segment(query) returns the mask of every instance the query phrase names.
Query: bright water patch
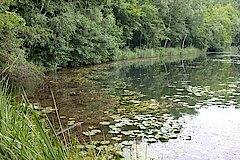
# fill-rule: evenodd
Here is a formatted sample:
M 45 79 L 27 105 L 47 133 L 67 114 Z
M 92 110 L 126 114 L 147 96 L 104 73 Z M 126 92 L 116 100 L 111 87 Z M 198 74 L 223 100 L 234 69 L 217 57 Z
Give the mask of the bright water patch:
M 145 142 L 135 145 L 131 148 L 125 148 L 125 153 L 128 158 L 137 159 L 145 159 L 145 155 L 149 159 L 151 158 L 168 160 L 177 159 L 181 160 L 190 159 L 198 160 L 207 159 L 224 159 L 235 160 L 239 159 L 240 155 L 240 111 L 233 108 L 224 108 L 212 107 L 210 108 L 203 108 L 199 109 L 199 114 L 196 116 L 187 116 L 183 117 L 186 122 L 183 127 L 178 139 L 171 140 L 167 143 L 161 143 L 161 142 L 149 144 Z
M 115 137 L 121 137 L 119 140 L 125 147 L 123 152 L 127 158 L 138 159 L 152 158 L 159 159 L 235 159 L 239 158 L 240 138 L 237 136 L 240 135 L 240 110 L 238 110 L 240 102 L 240 67 L 236 61 L 231 61 L 230 57 L 224 57 L 224 60 L 219 61 L 218 59 L 201 57 L 192 61 L 182 61 L 180 66 L 178 63 L 163 64 L 156 62 L 146 66 L 140 64 L 126 67 L 122 66 L 116 77 L 126 85 L 120 85 L 124 88 L 122 91 L 120 86 L 113 92 L 118 98 L 120 105 L 114 114 L 120 115 L 115 123 L 111 125 L 110 133 Z M 135 96 L 133 97 L 124 95 L 124 90 L 133 93 L 138 93 L 141 97 Z M 134 116 L 143 117 L 135 120 Z M 111 83 L 117 82 L 115 78 Z

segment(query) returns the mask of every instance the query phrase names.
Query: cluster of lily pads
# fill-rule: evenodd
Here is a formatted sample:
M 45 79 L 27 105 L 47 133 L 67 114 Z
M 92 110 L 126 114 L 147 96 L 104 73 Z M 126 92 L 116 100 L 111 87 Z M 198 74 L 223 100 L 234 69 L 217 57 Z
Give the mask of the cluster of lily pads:
M 51 107 L 47 107 L 43 108 L 39 103 L 33 103 L 25 104 L 27 103 L 23 103 L 20 105 L 26 107 L 27 106 L 35 110 L 37 114 L 38 113 L 40 115 L 48 114 L 56 111 L 57 110 Z
M 205 106 L 216 106 L 224 108 L 227 107 L 231 106 L 237 108 L 238 108 L 238 101 L 240 94 L 238 85 L 240 82 L 236 81 L 238 82 L 229 82 L 225 84 L 223 83 L 218 84 L 218 88 L 217 89 L 213 89 L 212 90 L 210 86 L 203 86 L 205 87 L 198 86 L 194 86 L 188 85 L 182 86 L 181 90 L 176 88 L 177 94 L 173 96 L 164 96 L 160 98 L 165 99 L 166 99 L 170 100 L 176 104 L 186 106 L 184 107 L 193 108 L 199 108 Z M 191 101 L 194 101 L 194 103 L 190 105 Z M 172 88 L 175 86 L 169 86 Z
M 175 117 L 171 114 L 169 114 L 169 108 L 173 106 L 166 102 L 159 102 L 155 99 L 145 100 L 145 95 L 139 92 L 128 90 L 127 87 L 124 87 L 120 94 L 114 96 L 115 100 L 119 103 L 113 110 L 105 112 L 115 121 L 113 123 L 107 122 L 100 122 L 101 125 L 106 125 L 110 128 L 109 132 L 112 136 L 112 140 L 116 141 L 126 146 L 134 144 L 134 141 L 137 140 L 145 141 L 149 143 L 158 142 L 156 141 L 166 142 L 170 139 L 175 139 L 178 137 L 177 133 L 179 133 L 181 129 L 181 122 L 175 119 Z M 120 83 L 115 83 L 118 85 Z M 121 86 L 124 86 L 122 83 Z
M 109 125 L 109 133 L 112 134 L 112 139 L 116 141 L 120 141 L 126 145 L 132 144 L 133 141 L 128 141 L 138 139 L 149 142 L 149 143 L 158 141 L 167 142 L 169 139 L 178 137 L 177 133 L 179 133 L 183 122 L 179 121 L 171 112 L 171 108 L 185 107 L 191 109 L 197 109 L 201 107 L 217 106 L 220 107 L 227 107 L 231 106 L 238 107 L 237 96 L 240 96 L 240 92 L 238 92 L 238 85 L 240 82 L 229 82 L 225 84 L 221 83 L 215 88 L 208 86 L 192 86 L 190 81 L 183 81 L 179 82 L 173 82 L 173 84 L 168 86 L 169 88 L 173 89 L 176 94 L 169 96 L 167 95 L 160 97 L 160 102 L 154 99 L 146 100 L 145 95 L 139 92 L 128 90 L 129 87 L 125 85 L 127 83 L 114 83 L 117 85 L 122 87 L 115 87 L 122 92 L 115 93 L 115 100 L 118 101 L 119 106 L 112 111 L 108 112 L 114 120 L 113 124 L 106 123 L 103 125 Z
M 116 148 L 119 148 L 118 144 L 110 144 L 110 141 L 92 141 L 87 144 L 84 145 L 82 144 L 77 145 L 76 147 L 81 150 L 81 154 L 86 156 L 87 157 L 92 154 L 97 155 L 103 159 L 119 159 L 123 158 L 123 157 L 122 153 Z
M 178 123 L 170 114 L 156 115 L 147 114 L 145 115 L 135 115 L 135 116 L 131 118 L 115 117 L 114 122 L 115 120 L 115 124 L 109 125 L 110 130 L 109 133 L 113 135 L 112 139 L 118 141 L 126 140 L 122 142 L 125 145 L 129 145 L 129 143 L 127 143 L 129 139 L 142 140 L 150 143 L 158 141 L 165 142 L 166 142 L 170 139 L 176 139 L 177 137 L 176 133 L 179 133 L 181 128 L 181 124 Z
M 164 95 L 157 100 L 155 99 L 147 99 L 146 95 L 142 94 L 141 92 L 137 92 L 130 89 L 132 87 L 126 82 L 118 80 L 113 82 L 110 87 L 106 85 L 103 90 L 111 94 L 114 99 L 116 100 L 118 105 L 111 110 L 106 111 L 106 116 L 112 117 L 112 121 L 99 122 L 101 126 L 107 126 L 108 130 L 108 133 L 112 135 L 112 140 L 120 143 L 126 146 L 134 144 L 136 140 L 145 141 L 149 143 L 153 143 L 158 141 L 165 142 L 169 141 L 171 139 L 175 139 L 180 136 L 178 134 L 181 130 L 183 121 L 180 120 L 172 114 L 171 109 L 178 109 L 184 108 L 196 110 L 197 114 L 197 108 L 213 106 L 224 107 L 231 106 L 238 107 L 237 96 L 240 96 L 240 92 L 238 92 L 240 82 L 219 83 L 217 88 L 216 86 L 193 86 L 190 81 L 182 81 L 174 82 L 166 86 L 172 91 L 172 95 Z M 88 136 L 93 136 L 102 132 L 99 128 L 83 132 L 83 135 Z M 184 114 L 180 110 L 180 114 Z M 106 142 L 110 144 L 110 141 Z

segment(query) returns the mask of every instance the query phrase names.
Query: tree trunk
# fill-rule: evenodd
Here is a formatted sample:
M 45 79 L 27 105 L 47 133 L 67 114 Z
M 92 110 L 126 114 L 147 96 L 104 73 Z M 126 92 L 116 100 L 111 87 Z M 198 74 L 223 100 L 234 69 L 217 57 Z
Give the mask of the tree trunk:
M 166 39 L 164 44 L 164 48 L 166 48 L 168 40 Z
M 183 39 L 181 48 L 183 49 L 185 47 L 185 43 L 187 36 L 187 34 L 185 34 L 184 39 Z

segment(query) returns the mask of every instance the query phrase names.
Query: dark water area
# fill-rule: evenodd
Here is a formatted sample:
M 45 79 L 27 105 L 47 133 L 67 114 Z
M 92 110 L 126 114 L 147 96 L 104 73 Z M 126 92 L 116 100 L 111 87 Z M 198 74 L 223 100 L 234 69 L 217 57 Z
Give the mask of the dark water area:
M 83 138 L 91 135 L 94 140 L 99 141 L 100 137 L 118 145 L 127 159 L 177 159 L 181 160 L 196 159 L 239 159 L 240 155 L 240 70 L 240 64 L 237 55 L 220 55 L 208 56 L 205 55 L 196 57 L 169 57 L 165 60 L 154 59 L 150 59 L 134 61 L 127 61 L 96 66 L 83 69 L 64 70 L 48 77 L 53 82 L 51 83 L 54 93 L 60 93 L 56 95 L 59 106 L 60 115 L 65 115 L 65 121 L 75 120 L 72 123 L 79 121 L 85 122 L 85 127 L 81 128 L 81 131 L 77 130 L 79 136 Z M 41 101 L 46 106 L 51 102 Z M 46 97 L 46 90 L 40 93 Z

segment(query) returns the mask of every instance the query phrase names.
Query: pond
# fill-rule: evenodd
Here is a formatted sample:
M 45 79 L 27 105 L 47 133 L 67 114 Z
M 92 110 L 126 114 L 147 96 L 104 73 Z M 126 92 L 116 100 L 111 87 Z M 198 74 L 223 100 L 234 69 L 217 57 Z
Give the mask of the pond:
M 222 55 L 206 56 L 168 57 L 164 60 L 154 59 L 148 59 L 133 61 L 126 61 L 75 69 L 65 69 L 56 73 L 48 74 L 49 84 L 55 96 L 61 117 L 65 124 L 71 125 L 78 121 L 83 121 L 84 125 L 80 129 L 76 129 L 77 135 L 82 139 L 86 140 L 90 136 L 94 141 L 102 144 L 117 143 L 126 159 L 213 159 L 239 159 L 240 155 L 240 83 L 240 62 L 237 55 Z M 38 92 L 39 99 L 34 99 L 45 107 L 52 105 L 52 97 L 49 93 L 49 87 Z

